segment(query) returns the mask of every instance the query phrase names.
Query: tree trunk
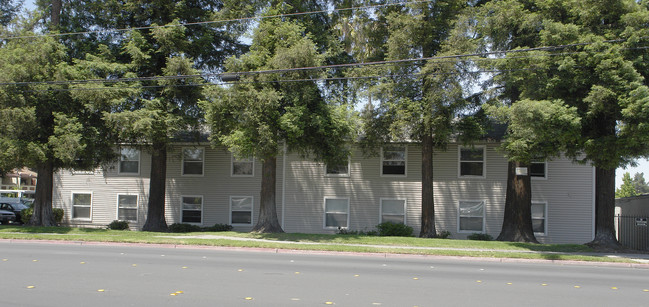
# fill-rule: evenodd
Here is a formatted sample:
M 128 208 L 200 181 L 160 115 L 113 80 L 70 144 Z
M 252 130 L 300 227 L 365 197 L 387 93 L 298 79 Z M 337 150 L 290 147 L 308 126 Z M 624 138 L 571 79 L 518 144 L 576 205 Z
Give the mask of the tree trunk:
M 33 214 L 28 224 L 34 226 L 56 226 L 53 213 L 52 206 L 53 178 L 54 169 L 53 162 L 47 161 L 37 166 L 38 180 L 35 193 L 35 200 L 33 206 Z
M 169 230 L 165 218 L 165 205 L 166 183 L 167 151 L 166 144 L 162 143 L 154 143 L 152 153 L 149 192 L 149 200 L 148 205 L 147 218 L 142 230 L 144 231 L 163 232 Z
M 588 246 L 600 249 L 621 249 L 622 247 L 616 238 L 616 233 L 614 223 L 615 199 L 615 169 L 604 169 L 596 166 L 595 171 L 595 236 L 593 241 L 587 243 Z
M 266 157 L 262 163 L 262 176 L 260 198 L 260 204 L 258 220 L 252 231 L 262 233 L 282 233 L 284 232 L 277 218 L 276 201 L 276 174 L 277 172 L 276 157 Z
M 434 202 L 433 171 L 433 148 L 434 148 L 432 135 L 425 135 L 422 140 L 422 182 L 421 180 L 422 188 L 422 205 L 421 226 L 420 237 L 427 238 L 432 238 L 436 237 Z
M 499 241 L 523 242 L 538 243 L 534 235 L 531 214 L 531 180 L 529 175 L 529 166 L 522 163 L 509 161 L 508 166 L 507 187 L 503 223 L 500 235 L 496 238 Z M 516 175 L 516 167 L 527 169 L 527 175 Z
M 53 28 L 58 28 L 58 27 L 60 23 L 60 17 L 62 6 L 62 0 L 52 0 L 52 7 L 51 16 Z

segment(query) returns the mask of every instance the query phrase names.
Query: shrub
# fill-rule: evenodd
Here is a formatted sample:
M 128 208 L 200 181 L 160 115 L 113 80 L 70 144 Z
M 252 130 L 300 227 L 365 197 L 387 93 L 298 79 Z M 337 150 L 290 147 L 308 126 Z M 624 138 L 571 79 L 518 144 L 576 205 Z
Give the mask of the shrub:
M 402 237 L 412 236 L 413 228 L 404 224 L 391 222 L 385 222 L 377 225 L 379 236 L 404 236 Z
M 64 215 L 64 210 L 60 208 L 53 208 L 53 212 L 54 218 L 56 223 L 59 224 L 62 222 Z
M 200 226 L 183 223 L 175 223 L 169 226 L 169 231 L 175 233 L 198 232 L 202 231 L 202 230 Z
M 20 216 L 21 214 L 21 222 L 25 224 L 29 223 L 30 220 L 33 214 L 33 205 L 29 208 L 21 211 Z M 54 219 L 57 224 L 59 224 L 62 222 L 64 215 L 64 210 L 60 208 L 53 208 L 53 213 Z
M 437 234 L 436 238 L 445 239 L 449 238 L 451 236 L 451 232 L 446 230 L 442 230 L 442 231 L 437 232 Z
M 203 231 L 216 232 L 218 232 L 229 231 L 233 229 L 233 226 L 228 224 L 218 224 L 218 223 L 214 225 L 213 226 L 204 228 Z
M 125 221 L 113 220 L 107 227 L 108 229 L 115 230 L 130 230 L 129 225 L 127 221 Z
M 351 235 L 370 236 L 378 236 L 378 231 L 374 230 L 367 231 L 355 230 L 351 230 L 340 227 L 338 227 L 338 231 L 337 234 L 344 235 Z
M 490 235 L 485 233 L 474 233 L 466 237 L 468 238 L 466 239 L 473 240 L 488 241 L 492 241 L 493 239 L 494 238 Z

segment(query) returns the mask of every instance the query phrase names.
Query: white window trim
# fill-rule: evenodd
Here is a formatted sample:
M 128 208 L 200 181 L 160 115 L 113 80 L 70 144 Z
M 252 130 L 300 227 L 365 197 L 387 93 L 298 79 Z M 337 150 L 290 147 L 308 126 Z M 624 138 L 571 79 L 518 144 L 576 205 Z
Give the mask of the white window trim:
M 457 153 L 458 161 L 457 168 L 458 174 L 458 178 L 484 179 L 486 178 L 487 174 L 486 175 L 487 167 L 486 168 L 487 160 L 487 149 L 485 145 L 476 145 L 472 147 L 466 146 L 458 146 L 458 155 Z M 461 172 L 461 163 L 463 162 L 461 159 L 461 153 L 462 149 L 482 149 L 483 153 L 483 159 L 482 161 L 483 165 L 482 176 L 466 175 L 462 175 Z
M 389 145 L 381 147 L 381 151 L 380 156 L 380 158 L 381 156 L 379 168 L 380 167 L 379 173 L 380 171 L 380 177 L 407 177 L 408 169 L 408 146 L 406 145 Z M 404 174 L 385 174 L 383 173 L 384 151 L 385 147 L 403 147 L 404 149 Z
M 204 204 L 205 200 L 203 195 L 181 195 L 180 198 L 180 223 L 183 223 L 195 225 L 203 225 L 204 219 Z M 201 210 L 200 208 L 201 216 L 201 223 L 183 222 L 183 213 L 185 210 L 183 207 L 183 198 L 185 198 L 186 197 L 200 197 L 201 199 Z M 196 210 L 192 210 L 190 211 L 194 211 Z
M 122 172 L 121 168 L 122 156 L 121 150 L 120 148 L 118 163 L 118 174 L 120 175 L 129 176 L 133 176 L 140 175 L 141 169 L 141 162 L 142 154 L 141 150 L 135 148 L 129 147 L 125 147 L 121 149 L 125 149 L 124 148 L 132 149 L 136 150 L 138 153 L 138 161 L 137 159 L 138 165 L 138 169 L 136 173 L 134 172 Z M 134 160 L 127 160 L 130 161 L 136 161 Z
M 238 196 L 234 195 L 229 197 L 229 221 L 231 225 L 236 226 L 250 226 L 253 224 L 254 220 L 254 197 L 252 196 Z M 251 215 L 251 222 L 249 223 L 233 223 L 232 220 L 232 211 L 233 213 L 232 206 L 232 199 L 234 198 L 250 198 L 251 200 L 251 207 L 250 211 Z
M 404 225 L 407 225 L 407 199 L 405 198 L 380 198 L 379 218 L 379 223 L 383 223 L 383 201 L 386 200 L 396 200 L 400 201 L 402 200 L 404 202 L 403 207 L 403 211 Z
M 205 148 L 203 147 L 183 147 L 181 153 L 182 158 L 181 165 L 181 176 L 186 177 L 203 177 L 205 173 Z M 185 149 L 189 149 L 199 149 L 201 150 L 202 160 L 202 165 L 201 174 L 185 174 L 184 168 L 185 164 L 185 154 L 184 156 Z
M 351 161 L 350 157 L 347 157 L 347 173 L 341 174 L 331 174 L 327 173 L 327 166 L 328 166 L 325 162 L 323 170 L 325 177 L 350 177 L 351 169 Z
M 136 196 L 136 208 L 135 206 L 136 214 L 136 219 L 134 220 L 125 220 L 128 222 L 136 222 L 138 221 L 139 213 L 139 203 L 140 205 L 139 198 L 139 194 L 119 193 L 117 194 L 116 205 L 116 220 L 119 220 L 119 212 L 120 206 L 119 197 L 122 196 Z
M 254 177 L 255 171 L 255 160 L 254 158 L 250 158 L 252 165 L 252 174 L 234 174 L 234 163 L 237 162 L 247 162 L 235 159 L 234 155 L 232 153 L 231 155 L 231 161 L 230 165 L 231 167 L 231 171 L 230 173 L 231 177 Z
M 531 176 L 530 174 L 530 178 L 533 180 L 547 180 L 548 178 L 548 161 L 546 160 L 542 161 L 534 161 L 534 162 L 539 163 L 544 163 L 544 175 L 543 177 L 535 176 Z M 531 162 L 530 165 L 531 167 L 531 165 L 533 162 Z
M 72 191 L 70 195 L 70 208 L 71 206 L 70 218 L 71 220 L 80 221 L 92 221 L 93 213 L 93 205 L 92 205 L 94 197 L 94 193 L 91 191 Z M 77 218 L 73 217 L 74 215 L 74 195 L 76 194 L 90 194 L 90 209 L 89 218 Z
M 543 204 L 544 206 L 544 231 L 542 232 L 534 232 L 535 236 L 547 236 L 548 226 L 548 205 L 547 201 L 531 201 L 531 204 Z
M 326 202 L 328 199 L 337 200 L 346 200 L 347 202 L 347 213 L 346 211 L 347 216 L 346 227 L 339 227 L 342 229 L 349 229 L 350 221 L 350 200 L 349 198 L 341 197 L 324 197 L 323 204 L 323 228 L 326 229 L 338 229 L 338 227 L 336 226 L 327 226 L 326 223 L 326 217 L 328 212 L 326 210 Z M 338 213 L 336 212 L 330 212 L 333 213 Z
M 472 230 L 461 230 L 460 227 L 460 222 L 461 218 L 460 211 L 460 203 L 463 202 L 482 202 L 483 204 L 483 214 L 482 219 L 483 217 L 482 230 L 478 233 L 485 233 L 486 231 L 486 211 L 487 204 L 485 200 L 469 199 L 462 199 L 457 202 L 457 227 L 458 233 L 475 233 L 478 231 Z

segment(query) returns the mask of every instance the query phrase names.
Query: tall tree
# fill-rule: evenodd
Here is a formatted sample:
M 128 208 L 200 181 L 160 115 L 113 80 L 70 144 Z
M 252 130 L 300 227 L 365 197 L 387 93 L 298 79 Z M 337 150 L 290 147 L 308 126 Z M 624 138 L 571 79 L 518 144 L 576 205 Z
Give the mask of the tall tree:
M 623 182 L 620 188 L 616 189 L 615 196 L 616 198 L 637 196 L 638 194 L 634 186 L 633 180 L 632 179 L 630 173 L 626 172 L 625 172 L 622 179 Z
M 18 13 L 24 1 L 25 0 L 0 0 L 0 26 L 4 26 L 8 25 L 11 21 Z
M 636 173 L 633 178 L 632 182 L 636 192 L 641 195 L 644 194 L 649 194 L 649 184 L 645 181 L 644 174 L 645 173 Z
M 238 39 L 238 35 L 246 29 L 246 23 L 215 23 L 214 20 L 231 16 L 244 17 L 255 9 L 254 1 L 213 1 L 193 0 L 180 2 L 168 0 L 149 2 L 130 0 L 118 2 L 109 0 L 81 1 L 64 2 L 59 29 L 65 32 L 91 28 L 105 31 L 65 37 L 64 43 L 70 46 L 74 57 L 79 50 L 96 50 L 97 46 L 106 44 L 116 63 L 127 64 L 139 80 L 140 90 L 134 93 L 126 100 L 114 102 L 110 112 L 105 112 L 104 116 L 120 137 L 120 143 L 141 145 L 152 154 L 147 216 L 143 231 L 163 231 L 167 229 L 165 209 L 167 150 L 175 135 L 181 131 L 193 131 L 195 136 L 201 131 L 202 113 L 197 103 L 202 97 L 203 79 L 196 76 L 203 72 L 211 72 L 219 70 L 225 58 L 239 53 L 246 48 Z M 117 30 L 126 28 L 134 29 L 127 33 Z
M 224 145 L 237 157 L 256 157 L 262 161 L 262 176 L 259 215 L 253 232 L 283 232 L 276 213 L 276 160 L 285 145 L 288 152 L 296 152 L 317 160 L 335 163 L 347 158 L 348 151 L 344 144 L 348 142 L 351 130 L 345 106 L 328 104 L 323 97 L 322 90 L 316 82 L 307 80 L 318 76 L 311 70 L 294 70 L 295 68 L 319 66 L 324 62 L 325 55 L 301 22 L 276 18 L 266 18 L 261 21 L 254 32 L 250 51 L 238 58 L 231 58 L 226 65 L 228 71 L 242 73 L 242 82 L 225 87 L 214 88 L 210 98 L 201 105 L 206 111 L 212 135 L 211 140 L 216 145 Z M 282 12 L 282 8 L 273 7 L 266 13 L 272 15 Z M 253 71 L 281 70 L 277 73 L 258 74 Z

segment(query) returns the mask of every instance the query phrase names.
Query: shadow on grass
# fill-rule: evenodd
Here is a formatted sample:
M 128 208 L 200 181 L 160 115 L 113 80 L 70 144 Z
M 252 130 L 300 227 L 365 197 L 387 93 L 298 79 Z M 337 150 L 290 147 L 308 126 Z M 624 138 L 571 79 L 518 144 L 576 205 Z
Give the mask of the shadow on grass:
M 508 242 L 503 242 L 511 246 L 532 251 L 543 252 L 571 252 L 575 253 L 582 252 L 593 252 L 596 251 L 586 245 L 574 244 L 536 244 L 530 243 Z
M 36 226 L 12 225 L 0 225 L 0 233 L 6 232 L 23 233 L 33 233 L 31 234 L 40 233 L 63 234 L 67 234 L 75 232 L 78 233 L 93 233 L 106 232 L 106 229 L 88 228 L 75 228 L 59 226 L 43 227 Z

